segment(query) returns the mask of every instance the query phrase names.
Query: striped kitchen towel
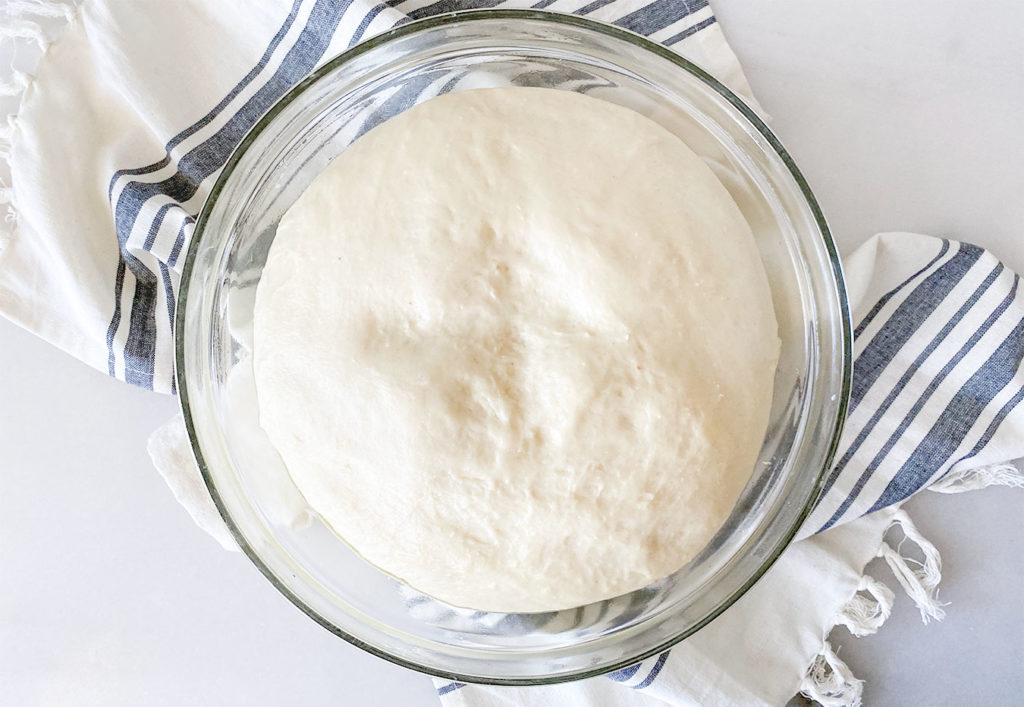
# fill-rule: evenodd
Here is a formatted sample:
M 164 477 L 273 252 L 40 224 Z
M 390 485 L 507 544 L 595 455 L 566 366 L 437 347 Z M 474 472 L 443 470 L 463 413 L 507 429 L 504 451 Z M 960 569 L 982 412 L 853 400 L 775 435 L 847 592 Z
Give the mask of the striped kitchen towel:
M 167 3 L 162 0 L 86 0 L 71 17 L 70 27 L 44 56 L 33 84 L 19 72 L 0 94 L 27 86 L 19 115 L 1 138 L 14 175 L 13 183 L 0 194 L 17 226 L 0 236 L 5 266 L 0 273 L 0 312 L 95 367 L 132 384 L 164 393 L 174 392 L 172 322 L 182 257 L 199 211 L 221 167 L 244 134 L 273 103 L 316 66 L 367 37 L 411 20 L 460 9 L 499 7 L 570 11 L 643 33 L 683 52 L 748 97 L 748 86 L 705 0 L 506 0 L 388 0 L 228 0 Z M 46 38 L 28 19 L 7 22 L 7 36 L 33 36 L 45 46 Z M 27 3 L 56 15 L 69 6 L 47 2 Z
M 750 100 L 749 88 L 706 0 L 388 0 L 178 0 L 86 0 L 77 6 L 49 0 L 12 0 L 1 9 L 0 38 L 36 44 L 42 56 L 34 70 L 19 63 L 0 88 L 14 114 L 0 133 L 0 199 L 10 210 L 0 232 L 0 312 L 88 363 L 124 381 L 163 393 L 174 392 L 172 326 L 180 264 L 199 211 L 229 153 L 262 113 L 314 67 L 363 39 L 412 19 L 460 9 L 530 7 L 575 13 L 617 24 L 673 47 Z M 821 638 L 837 620 L 862 633 L 876 629 L 887 613 L 892 592 L 860 571 L 872 556 L 881 554 L 928 618 L 942 614 L 933 594 L 939 573 L 937 555 L 897 506 L 922 487 L 949 491 L 996 483 L 1020 484 L 1020 475 L 1001 462 L 1024 455 L 1024 372 L 1024 304 L 1016 276 L 978 246 L 925 237 L 891 233 L 871 241 L 846 261 L 856 324 L 856 364 L 849 420 L 825 494 L 794 545 L 753 590 L 714 623 L 671 651 L 603 678 L 552 688 L 485 688 L 438 680 L 437 693 L 449 704 L 777 704 L 802 686 L 817 699 L 837 704 L 856 700 L 858 686 Z M 216 533 L 219 522 L 190 459 L 179 421 L 160 432 L 151 446 L 157 466 L 200 524 Z M 916 568 L 882 538 L 894 524 L 924 552 L 925 564 Z M 437 82 L 403 104 L 431 95 L 447 82 Z
M 901 502 L 924 487 L 970 476 L 972 469 L 1024 455 L 1024 375 L 1020 369 L 1024 350 L 1024 298 L 1019 277 L 984 249 L 969 244 L 917 237 L 879 240 L 849 260 L 846 268 L 856 270 L 868 256 L 895 262 L 907 253 L 919 253 L 928 260 L 890 289 L 863 298 L 868 309 L 856 313 L 854 371 L 847 420 L 834 466 L 827 477 L 822 497 L 800 535 L 804 536 Z

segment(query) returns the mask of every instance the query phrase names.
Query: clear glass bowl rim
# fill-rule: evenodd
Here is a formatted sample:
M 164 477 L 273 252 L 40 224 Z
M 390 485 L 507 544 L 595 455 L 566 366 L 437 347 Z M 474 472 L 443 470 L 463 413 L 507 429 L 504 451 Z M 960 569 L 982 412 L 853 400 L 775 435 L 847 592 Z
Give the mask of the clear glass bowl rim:
M 204 482 L 219 513 L 242 551 L 279 592 L 316 623 L 360 649 L 400 666 L 437 677 L 468 683 L 519 686 L 555 684 L 606 674 L 631 665 L 665 651 L 702 628 L 726 610 L 753 586 L 784 552 L 820 496 L 825 476 L 832 463 L 846 416 L 852 378 L 852 322 L 844 275 L 836 247 L 824 215 L 806 180 L 781 142 L 758 115 L 737 95 L 705 70 L 674 51 L 639 34 L 602 22 L 574 15 L 538 10 L 480 9 L 445 13 L 406 23 L 377 35 L 339 54 L 312 72 L 280 98 L 251 128 L 228 158 L 199 214 L 183 265 L 174 323 L 175 359 L 178 399 L 192 451 Z M 733 106 L 769 144 L 791 174 L 807 204 L 820 231 L 831 266 L 839 299 L 841 318 L 842 371 L 836 420 L 822 468 L 818 473 L 813 492 L 792 527 L 782 538 L 776 550 L 768 556 L 745 583 L 704 620 L 648 650 L 605 667 L 548 677 L 526 679 L 508 678 L 484 678 L 440 670 L 383 651 L 340 629 L 309 606 L 279 581 L 244 537 L 225 507 L 202 453 L 191 413 L 185 367 L 185 314 L 193 268 L 209 215 L 239 161 L 256 139 L 283 109 L 323 76 L 375 47 L 420 31 L 440 26 L 494 19 L 539 21 L 578 27 L 628 42 L 669 61 L 698 78 Z

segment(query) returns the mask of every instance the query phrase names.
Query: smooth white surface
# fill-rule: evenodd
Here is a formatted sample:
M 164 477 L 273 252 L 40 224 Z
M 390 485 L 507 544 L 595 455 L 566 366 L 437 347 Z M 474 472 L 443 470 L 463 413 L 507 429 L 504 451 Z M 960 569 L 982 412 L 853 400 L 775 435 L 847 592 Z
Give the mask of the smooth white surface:
M 19 705 L 221 705 L 436 705 L 430 680 L 361 653 L 310 622 L 277 593 L 242 556 L 224 553 L 175 503 L 145 456 L 145 436 L 174 412 L 174 402 L 109 380 L 9 324 L 0 321 L 0 446 L 3 450 L 0 519 L 0 702 Z M 794 155 L 816 192 L 845 252 L 878 230 L 908 230 L 967 239 L 990 248 L 1019 272 L 1024 272 L 1024 143 L 1017 128 L 1024 109 L 1024 5 L 1008 0 L 979 4 L 819 0 L 718 0 L 717 14 L 778 134 Z M 951 602 L 945 622 L 924 627 L 908 599 L 900 598 L 890 621 L 877 636 L 842 641 L 841 654 L 867 683 L 864 704 L 1019 704 L 1024 688 L 1024 609 L 1018 586 L 1024 571 L 1024 491 L 991 489 L 960 496 L 923 495 L 908 503 L 908 511 L 945 556 L 942 598 Z

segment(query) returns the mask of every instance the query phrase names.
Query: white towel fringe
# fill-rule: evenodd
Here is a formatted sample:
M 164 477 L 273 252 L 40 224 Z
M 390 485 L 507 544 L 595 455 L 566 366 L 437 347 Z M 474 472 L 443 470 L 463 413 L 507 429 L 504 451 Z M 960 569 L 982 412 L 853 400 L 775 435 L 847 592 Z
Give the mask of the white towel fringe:
M 0 42 L 26 42 L 36 45 L 44 54 L 55 39 L 63 33 L 74 19 L 82 0 L 8 0 L 0 6 Z M 11 157 L 16 129 L 17 119 L 25 92 L 33 80 L 32 75 L 14 66 L 16 51 L 12 51 L 11 64 L 0 69 L 0 96 L 16 98 L 17 107 L 12 114 L 0 118 L 3 122 L 0 132 L 0 213 L 6 226 L 0 228 L 0 250 L 8 242 L 17 224 L 17 213 L 14 190 L 11 176 Z
M 904 536 L 895 549 L 886 540 L 881 543 L 877 556 L 883 558 L 893 572 L 897 580 L 920 611 L 923 623 L 927 624 L 931 620 L 942 620 L 946 614 L 937 599 L 938 587 L 941 580 L 941 557 L 933 544 L 922 536 L 903 509 L 899 510 L 894 516 L 889 528 L 900 526 Z M 903 545 L 908 540 L 917 545 L 924 559 L 923 563 L 901 552 Z
M 73 19 L 75 12 L 75 6 L 50 0 L 7 0 L 4 10 L 9 16 L 22 17 L 33 16 L 43 18 L 63 18 L 67 23 Z
M 1020 488 L 1024 487 L 1024 472 L 1010 464 L 996 464 L 990 466 L 953 472 L 943 477 L 929 487 L 929 490 L 939 493 L 954 494 L 983 488 L 995 485 Z
M 860 707 L 863 693 L 863 681 L 855 677 L 850 669 L 838 656 L 826 639 L 821 650 L 812 663 L 800 686 L 801 694 L 825 707 Z
M 23 39 L 30 40 L 38 46 L 44 52 L 49 46 L 49 41 L 41 26 L 37 21 L 15 17 L 8 15 L 0 26 L 0 40 L 17 39 Z
M 894 515 L 883 536 L 898 525 L 904 535 L 895 548 L 883 539 L 876 556 L 884 559 L 900 584 L 919 609 L 924 623 L 934 620 L 941 620 L 945 614 L 937 598 L 938 586 L 941 580 L 941 558 L 935 546 L 921 535 L 904 510 L 899 510 Z M 864 682 L 855 677 L 847 665 L 839 659 L 826 638 L 821 650 L 808 669 L 799 688 L 803 695 L 827 707 L 860 707 Z M 876 633 L 891 615 L 895 593 L 882 582 L 865 573 L 861 577 L 857 590 L 846 605 L 840 610 L 828 632 L 837 625 L 844 625 L 856 638 Z M 903 547 L 908 541 L 916 545 L 923 558 L 923 562 L 903 554 Z M 985 478 L 997 475 L 993 472 Z
M 838 614 L 834 625 L 844 625 L 854 636 L 861 637 L 876 633 L 890 616 L 895 595 L 889 587 L 865 573 L 861 578 L 858 590 Z
M 862 701 L 863 681 L 855 677 L 850 669 L 838 656 L 826 638 L 821 650 L 812 662 L 800 685 L 799 691 L 808 698 L 826 707 L 859 707 Z M 861 578 L 857 591 L 839 613 L 833 625 L 845 625 L 854 636 L 860 637 L 876 633 L 891 614 L 894 598 L 892 590 L 883 583 L 864 573 Z
M 21 96 L 30 83 L 30 76 L 26 73 L 13 68 L 10 69 L 10 76 L 9 80 L 0 82 L 0 96 Z

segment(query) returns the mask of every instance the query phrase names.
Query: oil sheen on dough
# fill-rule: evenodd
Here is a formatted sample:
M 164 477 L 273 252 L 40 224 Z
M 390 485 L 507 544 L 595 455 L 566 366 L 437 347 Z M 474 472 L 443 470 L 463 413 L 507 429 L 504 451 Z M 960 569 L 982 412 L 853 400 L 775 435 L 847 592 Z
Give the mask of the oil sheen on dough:
M 698 553 L 725 520 L 752 471 L 766 430 L 779 345 L 769 288 L 749 227 L 720 181 L 684 143 L 646 117 L 605 101 L 548 89 L 503 88 L 468 91 L 427 101 L 369 132 L 334 160 L 282 218 L 256 296 L 254 360 L 261 421 L 307 503 L 365 559 L 421 591 L 451 604 L 480 610 L 524 612 L 570 608 L 638 589 L 677 570 Z

